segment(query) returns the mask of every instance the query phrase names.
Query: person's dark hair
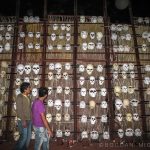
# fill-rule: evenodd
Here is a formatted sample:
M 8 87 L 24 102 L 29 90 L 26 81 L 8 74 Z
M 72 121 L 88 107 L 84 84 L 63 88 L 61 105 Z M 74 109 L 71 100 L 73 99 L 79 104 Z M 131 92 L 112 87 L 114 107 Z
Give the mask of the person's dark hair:
M 23 93 L 30 85 L 31 84 L 27 82 L 23 82 L 20 86 L 20 92 Z
M 44 87 L 40 87 L 38 93 L 39 91 L 39 97 L 45 97 L 43 96 L 48 95 L 48 88 Z

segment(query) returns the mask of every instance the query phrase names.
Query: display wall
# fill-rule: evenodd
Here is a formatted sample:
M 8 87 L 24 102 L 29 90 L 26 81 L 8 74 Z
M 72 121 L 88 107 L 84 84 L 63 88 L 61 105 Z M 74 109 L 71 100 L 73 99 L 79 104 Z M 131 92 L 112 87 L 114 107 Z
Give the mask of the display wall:
M 17 140 L 19 136 L 16 121 L 16 106 L 15 102 L 16 96 L 20 93 L 19 86 L 24 81 L 31 83 L 32 90 L 31 99 L 34 100 L 37 96 L 37 91 L 40 86 L 45 86 L 49 88 L 48 98 L 46 104 L 46 117 L 54 132 L 55 139 L 61 138 L 68 139 L 99 141 L 117 139 L 121 141 L 126 140 L 133 140 L 137 139 L 142 141 L 144 136 L 149 137 L 148 133 L 150 128 L 149 116 L 150 104 L 150 61 L 149 18 L 134 18 L 135 24 L 133 31 L 133 25 L 129 24 L 114 24 L 109 22 L 107 27 L 102 16 L 70 16 L 55 16 L 50 15 L 45 22 L 37 17 L 25 17 L 17 22 L 14 17 L 1 18 L 0 27 L 0 83 L 0 136 L 1 138 L 10 131 L 12 137 Z M 34 139 L 34 131 L 31 138 Z

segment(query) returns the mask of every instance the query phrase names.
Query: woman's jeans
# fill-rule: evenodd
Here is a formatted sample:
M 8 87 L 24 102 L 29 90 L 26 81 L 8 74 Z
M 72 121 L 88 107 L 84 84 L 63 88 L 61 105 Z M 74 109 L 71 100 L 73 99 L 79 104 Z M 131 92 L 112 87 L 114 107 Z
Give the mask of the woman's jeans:
M 37 127 L 33 126 L 35 133 L 35 143 L 34 150 L 40 150 L 42 146 L 42 150 L 49 150 L 49 137 L 47 133 L 47 130 L 43 127 Z
M 28 147 L 30 142 L 31 136 L 31 132 L 32 124 L 30 120 L 27 121 L 27 127 L 25 128 L 23 127 L 22 122 L 21 120 L 18 120 L 18 127 L 20 135 L 20 137 L 16 144 L 15 149 L 16 150 L 27 150 Z

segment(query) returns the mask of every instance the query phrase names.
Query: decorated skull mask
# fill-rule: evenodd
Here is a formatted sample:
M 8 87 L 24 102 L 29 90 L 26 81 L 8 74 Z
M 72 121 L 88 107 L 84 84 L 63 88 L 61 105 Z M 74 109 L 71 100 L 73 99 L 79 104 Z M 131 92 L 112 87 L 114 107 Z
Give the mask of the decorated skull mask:
M 128 137 L 134 136 L 133 135 L 134 132 L 132 128 L 127 128 L 125 131 L 125 135 Z
M 56 99 L 58 100 L 55 100 L 54 107 L 57 109 L 55 110 L 60 110 L 62 106 L 62 101 L 60 99 Z
M 31 70 L 31 65 L 25 65 L 24 70 L 26 74 L 30 74 Z
M 24 70 L 24 65 L 22 64 L 18 64 L 17 67 L 17 71 L 21 76 L 23 74 Z
M 102 101 L 100 106 L 102 107 L 100 108 L 107 108 L 108 106 L 107 102 L 104 100 Z
M 86 88 L 81 88 L 80 92 L 81 96 L 85 96 L 84 97 L 86 96 L 86 92 L 87 92 Z
M 115 101 L 115 105 L 117 110 L 120 110 L 123 105 L 122 101 L 120 99 L 116 99 Z
M 95 124 L 97 120 L 95 116 L 91 116 L 90 118 L 90 122 L 92 126 L 93 125 Z
M 36 97 L 38 93 L 38 89 L 37 88 L 33 88 L 32 91 L 32 96 L 35 97 Z
M 97 93 L 96 89 L 94 88 L 90 88 L 89 91 L 89 95 L 93 98 L 95 98 Z
M 83 65 L 79 65 L 79 72 L 81 72 L 81 73 L 85 71 L 85 66 Z
M 119 138 L 123 138 L 124 137 L 124 133 L 123 129 L 118 129 L 117 133 L 118 133 Z
M 105 88 L 101 88 L 100 92 L 101 96 L 106 96 L 107 92 L 107 89 Z
M 85 81 L 85 79 L 82 75 L 79 79 L 80 85 L 84 85 Z
M 94 131 L 96 130 L 90 132 L 90 136 L 92 140 L 97 140 L 99 138 L 99 134 L 98 131 Z
M 48 107 L 53 107 L 54 105 L 54 103 L 52 99 L 48 99 L 47 103 Z
M 37 75 L 39 73 L 40 69 L 40 68 L 39 64 L 34 64 L 32 67 L 33 72 Z
M 118 73 L 119 72 L 115 71 L 113 73 L 113 78 L 116 79 L 118 78 Z
M 56 63 L 55 65 L 55 69 L 59 74 L 61 72 L 62 68 L 62 67 L 61 63 Z
M 93 85 L 95 84 L 95 77 L 94 76 L 90 76 L 90 84 Z

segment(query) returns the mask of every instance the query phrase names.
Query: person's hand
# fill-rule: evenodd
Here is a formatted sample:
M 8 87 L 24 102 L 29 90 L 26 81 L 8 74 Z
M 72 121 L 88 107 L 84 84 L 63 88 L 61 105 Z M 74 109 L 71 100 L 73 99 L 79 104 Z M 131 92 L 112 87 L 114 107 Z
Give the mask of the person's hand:
M 53 133 L 49 130 L 47 132 L 49 137 L 53 137 Z
M 26 120 L 23 120 L 22 123 L 23 128 L 27 128 L 27 124 Z

